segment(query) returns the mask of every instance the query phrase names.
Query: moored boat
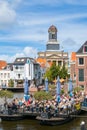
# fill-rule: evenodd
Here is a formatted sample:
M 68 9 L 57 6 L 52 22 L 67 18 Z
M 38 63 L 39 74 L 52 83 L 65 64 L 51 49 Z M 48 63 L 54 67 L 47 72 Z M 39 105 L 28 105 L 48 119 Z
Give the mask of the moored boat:
M 20 120 L 24 119 L 23 115 L 19 114 L 11 114 L 13 115 L 5 114 L 0 114 L 0 119 L 6 121 L 13 121 Z
M 43 113 L 39 116 L 36 117 L 36 118 L 40 123 L 42 125 L 52 125 L 50 126 L 57 125 L 61 125 L 71 121 L 72 120 L 77 116 L 75 115 L 77 115 L 82 111 L 79 110 L 77 111 L 75 111 L 68 114 L 53 114 L 47 113 Z

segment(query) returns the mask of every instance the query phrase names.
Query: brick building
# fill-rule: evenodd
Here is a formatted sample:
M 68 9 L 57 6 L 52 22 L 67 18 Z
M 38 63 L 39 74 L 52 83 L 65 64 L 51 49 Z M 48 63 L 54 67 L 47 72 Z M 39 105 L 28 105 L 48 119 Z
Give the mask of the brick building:
M 75 69 L 76 73 L 76 85 L 79 86 L 83 87 L 85 91 L 86 90 L 87 92 L 87 40 L 80 48 L 76 53 L 76 64 L 75 62 L 76 66 L 76 71 Z

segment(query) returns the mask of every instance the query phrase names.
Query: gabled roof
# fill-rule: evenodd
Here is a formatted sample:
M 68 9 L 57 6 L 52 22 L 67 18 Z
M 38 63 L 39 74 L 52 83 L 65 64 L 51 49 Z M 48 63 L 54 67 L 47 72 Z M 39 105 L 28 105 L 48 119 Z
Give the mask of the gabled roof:
M 83 53 L 83 48 L 86 44 L 87 47 L 87 40 L 80 48 L 76 53 Z
M 47 58 L 61 58 L 61 56 L 54 54 L 49 55 L 51 56 L 47 56 Z
M 13 64 L 16 65 L 23 65 L 28 62 L 26 61 L 29 60 L 33 62 L 34 64 L 35 62 L 36 61 L 32 58 L 28 57 L 19 57 L 21 58 L 16 58 Z

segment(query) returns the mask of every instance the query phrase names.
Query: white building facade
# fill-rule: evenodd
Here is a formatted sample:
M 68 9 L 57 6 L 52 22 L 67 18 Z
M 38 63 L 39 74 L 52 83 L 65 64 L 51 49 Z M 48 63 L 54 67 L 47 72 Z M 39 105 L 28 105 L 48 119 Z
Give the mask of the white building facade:
M 0 87 L 8 87 L 8 83 L 11 78 L 12 80 L 13 74 L 14 73 L 10 70 L 0 70 Z
M 14 87 L 20 87 L 22 86 L 23 88 L 23 83 L 25 78 L 27 78 L 29 82 L 30 85 L 32 81 L 35 81 L 36 85 L 39 85 L 41 81 L 41 72 L 40 65 L 37 63 L 36 62 L 33 58 L 27 57 L 20 57 L 22 58 L 18 57 L 20 58 L 16 58 L 14 62 L 12 64 L 12 69 L 7 69 L 9 68 L 9 64 L 8 67 L 6 69 L 2 70 L 0 70 L 0 86 L 6 85 L 6 87 L 8 87 L 8 83 L 11 78 L 14 82 Z

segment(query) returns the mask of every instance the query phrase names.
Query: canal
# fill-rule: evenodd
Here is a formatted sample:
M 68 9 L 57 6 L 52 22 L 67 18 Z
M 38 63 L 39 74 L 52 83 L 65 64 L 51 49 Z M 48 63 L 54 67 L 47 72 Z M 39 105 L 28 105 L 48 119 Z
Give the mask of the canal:
M 83 121 L 84 120 L 87 124 L 87 118 L 83 119 L 85 118 L 77 118 L 72 121 L 63 125 L 57 126 L 44 126 L 40 125 L 38 121 L 34 120 L 28 120 L 30 119 L 25 120 L 15 121 L 9 122 L 11 121 L 2 121 L 0 124 L 0 130 L 80 130 L 80 125 L 81 121 Z M 87 128 L 87 125 L 86 126 Z
M 0 124 L 0 130 L 80 130 L 80 123 L 83 121 L 85 121 L 86 125 L 86 129 L 87 127 L 87 113 L 85 113 L 85 117 L 86 115 L 85 119 L 83 114 L 83 117 L 78 117 L 73 120 L 70 122 L 63 125 L 55 126 L 46 126 L 40 125 L 38 121 L 37 120 L 33 120 L 27 119 L 28 120 L 23 119 L 25 120 L 15 121 L 1 121 Z M 23 93 L 17 93 L 13 96 L 15 97 L 19 97 L 19 98 L 23 97 Z

